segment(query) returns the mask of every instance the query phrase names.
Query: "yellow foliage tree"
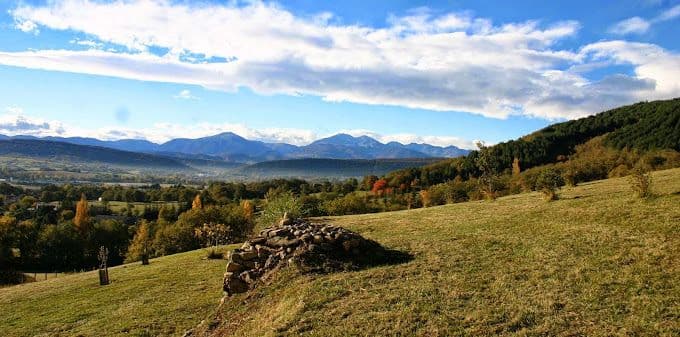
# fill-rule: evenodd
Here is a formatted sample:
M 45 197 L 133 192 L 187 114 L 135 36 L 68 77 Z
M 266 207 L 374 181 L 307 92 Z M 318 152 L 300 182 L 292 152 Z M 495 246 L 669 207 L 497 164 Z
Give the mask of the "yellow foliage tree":
M 518 158 L 516 157 L 515 157 L 512 164 L 512 174 L 513 176 L 517 176 L 521 173 L 520 162 Z
M 75 226 L 81 233 L 85 233 L 89 228 L 89 207 L 87 199 L 84 193 L 83 193 L 80 200 L 76 206 L 76 211 L 73 222 Z
M 144 219 L 140 224 L 135 234 L 126 254 L 125 262 L 133 262 L 138 261 L 142 259 L 144 255 L 148 256 L 149 244 L 150 239 L 149 232 L 148 224 Z
M 422 190 L 419 192 L 423 206 L 424 207 L 428 207 L 430 206 L 432 201 L 431 198 L 430 192 L 427 190 Z
M 202 209 L 203 207 L 203 206 L 200 194 L 197 194 L 192 203 L 192 209 Z
M 245 217 L 248 221 L 252 221 L 254 213 L 254 207 L 253 203 L 249 200 L 244 200 L 241 202 L 241 206 L 243 210 L 243 213 Z

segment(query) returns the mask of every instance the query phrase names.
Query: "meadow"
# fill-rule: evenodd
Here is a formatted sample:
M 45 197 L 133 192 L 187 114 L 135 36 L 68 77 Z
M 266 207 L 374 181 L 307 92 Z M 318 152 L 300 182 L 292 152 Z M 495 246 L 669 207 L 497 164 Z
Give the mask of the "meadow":
M 112 285 L 98 287 L 95 273 L 83 273 L 0 289 L 0 325 L 5 336 L 176 336 L 202 322 L 195 333 L 213 336 L 487 336 L 678 336 L 680 330 L 680 169 L 653 172 L 653 197 L 644 200 L 633 196 L 627 177 L 592 182 L 561 189 L 558 200 L 547 203 L 539 192 L 506 196 L 493 201 L 477 201 L 404 211 L 315 219 L 347 227 L 390 248 L 410 253 L 412 261 L 351 272 L 303 275 L 289 268 L 252 292 L 228 298 L 218 310 L 224 261 L 206 259 L 203 250 L 152 259 L 150 266 L 128 265 L 111 268 Z

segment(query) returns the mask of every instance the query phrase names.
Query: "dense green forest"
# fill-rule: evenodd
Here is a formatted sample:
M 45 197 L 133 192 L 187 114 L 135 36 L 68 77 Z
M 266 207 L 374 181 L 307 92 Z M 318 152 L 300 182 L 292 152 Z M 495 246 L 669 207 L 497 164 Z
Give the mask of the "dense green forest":
M 257 227 L 269 225 L 286 212 L 293 216 L 317 216 L 367 213 L 407 209 L 495 197 L 525 191 L 549 189 L 556 199 L 554 189 L 563 184 L 577 184 L 582 182 L 680 166 L 680 99 L 626 106 L 582 119 L 552 125 L 522 138 L 473 151 L 468 156 L 439 162 L 419 168 L 397 170 L 381 176 L 371 175 L 358 179 L 313 182 L 300 179 L 276 179 L 253 182 L 211 182 L 195 186 L 150 184 L 143 186 L 76 184 L 48 185 L 37 188 L 25 188 L 0 182 L 0 261 L 4 275 L 12 275 L 11 270 L 69 271 L 96 267 L 98 247 L 108 247 L 112 264 L 138 260 L 142 255 L 157 256 L 243 240 Z M 11 277 L 3 276 L 5 282 L 11 282 Z

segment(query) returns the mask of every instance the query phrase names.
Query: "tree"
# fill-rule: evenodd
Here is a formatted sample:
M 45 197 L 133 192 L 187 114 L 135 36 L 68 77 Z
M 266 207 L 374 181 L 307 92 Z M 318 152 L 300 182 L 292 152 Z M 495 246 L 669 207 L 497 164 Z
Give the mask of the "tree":
M 525 186 L 524 180 L 521 174 L 521 170 L 519 158 L 515 157 L 512 164 L 512 175 L 510 179 L 510 193 L 520 193 L 523 188 L 524 190 L 524 184 Z
M 383 179 L 379 179 L 374 183 L 371 190 L 374 195 L 380 195 L 384 191 L 387 186 L 387 180 Z
M 561 175 L 559 171 L 551 167 L 549 167 L 542 170 L 537 178 L 536 183 L 536 189 L 542 192 L 548 201 L 556 200 L 558 199 L 557 192 L 558 189 L 565 184 L 564 180 Z
M 83 193 L 80 200 L 76 206 L 76 212 L 74 218 L 74 225 L 82 235 L 87 232 L 89 228 L 89 207 L 88 202 L 84 193 Z
M 199 209 L 203 208 L 202 200 L 200 194 L 197 194 L 194 199 L 192 203 L 192 209 Z
M 479 149 L 476 164 L 481 174 L 479 180 L 480 184 L 480 188 L 485 197 L 490 200 L 494 200 L 496 197 L 496 189 L 495 187 L 499 169 L 496 161 L 492 152 L 492 148 L 486 147 L 483 142 L 478 142 L 477 145 Z
M 294 219 L 303 215 L 301 202 L 293 193 L 288 191 L 282 192 L 269 191 L 266 196 L 266 203 L 258 220 L 259 223 L 264 226 L 270 226 L 274 225 L 287 213 L 289 217 Z
M 421 190 L 419 193 L 423 207 L 430 207 L 432 202 L 430 192 L 427 190 Z
M 651 177 L 644 168 L 636 167 L 631 175 L 630 174 L 629 182 L 634 193 L 637 197 L 642 198 L 646 198 L 652 196 L 651 188 L 652 182 Z
M 129 246 L 125 258 L 125 262 L 131 262 L 138 261 L 149 255 L 150 245 L 150 239 L 148 222 L 146 220 L 142 220 L 134 236 L 132 241 Z
M 241 207 L 243 211 L 243 213 L 245 217 L 248 221 L 252 221 L 254 213 L 254 208 L 253 203 L 249 200 L 242 200 L 241 203 Z
M 205 223 L 202 227 L 196 228 L 194 234 L 204 247 L 215 247 L 219 245 L 228 244 L 231 240 L 231 234 L 232 232 L 230 227 L 223 224 L 211 223 Z
M 519 159 L 516 157 L 515 157 L 512 164 L 512 175 L 515 176 L 519 176 L 521 172 L 520 163 Z

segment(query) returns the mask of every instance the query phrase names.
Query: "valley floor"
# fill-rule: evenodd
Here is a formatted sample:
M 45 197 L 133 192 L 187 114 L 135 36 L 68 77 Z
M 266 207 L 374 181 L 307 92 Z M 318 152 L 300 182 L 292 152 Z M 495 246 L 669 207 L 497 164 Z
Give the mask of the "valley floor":
M 680 168 L 653 173 L 654 197 L 648 200 L 634 199 L 626 178 L 605 180 L 562 189 L 558 201 L 545 202 L 539 193 L 514 195 L 491 202 L 471 202 L 417 210 L 322 219 L 351 229 L 386 246 L 412 254 L 415 259 L 402 264 L 376 267 L 360 271 L 321 275 L 299 275 L 290 269 L 248 294 L 230 297 L 217 312 L 224 261 L 202 260 L 206 252 L 198 251 L 155 259 L 150 266 L 128 265 L 111 269 L 112 286 L 98 287 L 95 273 L 86 273 L 30 284 L 0 289 L 0 330 L 3 336 L 137 336 L 180 335 L 187 329 L 207 319 L 195 332 L 215 336 L 482 336 L 486 335 L 553 336 L 680 336 Z

